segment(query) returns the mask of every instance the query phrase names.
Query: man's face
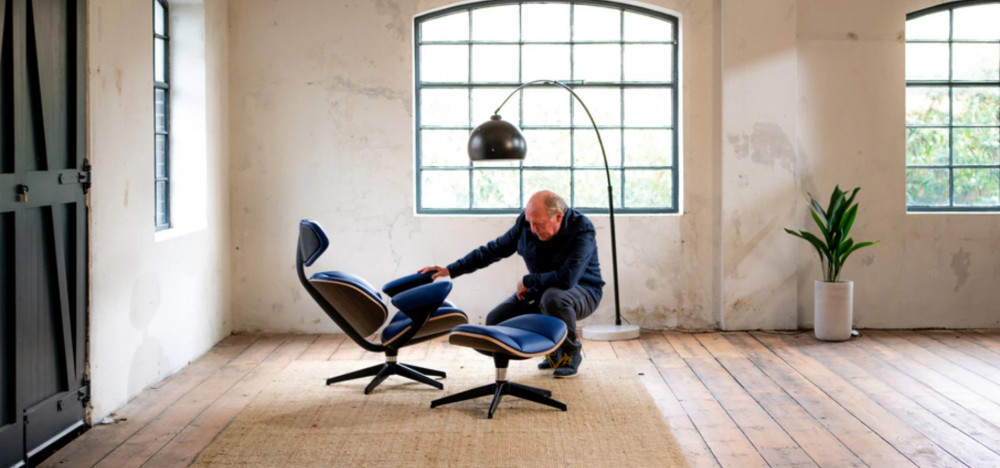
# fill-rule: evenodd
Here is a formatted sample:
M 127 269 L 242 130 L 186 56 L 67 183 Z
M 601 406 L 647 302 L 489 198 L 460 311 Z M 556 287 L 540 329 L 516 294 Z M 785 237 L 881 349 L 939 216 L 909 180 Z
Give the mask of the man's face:
M 525 219 L 529 222 L 532 232 L 542 241 L 547 241 L 554 237 L 559 231 L 563 217 L 563 213 L 558 213 L 554 216 L 550 216 L 545 208 L 544 204 L 529 203 L 525 211 Z

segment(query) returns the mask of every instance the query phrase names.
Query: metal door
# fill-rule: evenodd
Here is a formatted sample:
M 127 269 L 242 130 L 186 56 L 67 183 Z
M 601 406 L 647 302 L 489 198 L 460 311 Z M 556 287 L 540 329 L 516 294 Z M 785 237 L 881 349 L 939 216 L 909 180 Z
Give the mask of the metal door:
M 87 213 L 85 193 L 89 185 L 89 169 L 85 157 L 85 0 L 0 0 L 0 70 L 0 272 L 0 467 L 20 464 L 49 444 L 82 425 L 88 392 L 85 378 L 87 297 Z

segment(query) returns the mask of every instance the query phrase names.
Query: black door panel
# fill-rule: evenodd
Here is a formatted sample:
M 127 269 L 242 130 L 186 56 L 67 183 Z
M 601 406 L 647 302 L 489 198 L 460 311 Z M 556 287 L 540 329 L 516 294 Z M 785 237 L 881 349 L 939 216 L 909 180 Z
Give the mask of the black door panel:
M 3 72 L 0 81 L 0 468 L 20 463 L 65 432 L 82 424 L 88 391 L 84 373 L 86 358 L 86 188 L 84 86 L 85 4 L 83 0 L 0 0 L 0 68 Z

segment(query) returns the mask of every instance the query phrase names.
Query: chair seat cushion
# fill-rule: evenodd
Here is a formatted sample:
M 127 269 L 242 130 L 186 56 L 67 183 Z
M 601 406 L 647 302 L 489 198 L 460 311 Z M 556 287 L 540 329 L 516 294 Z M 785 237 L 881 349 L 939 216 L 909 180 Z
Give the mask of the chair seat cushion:
M 432 314 L 422 328 L 414 335 L 413 339 L 447 332 L 456 326 L 468 323 L 467 315 L 462 311 L 452 306 L 443 305 Z M 404 312 L 397 312 L 387 326 L 382 331 L 382 344 L 388 345 L 408 331 L 413 322 Z
M 469 347 L 482 351 L 499 352 L 522 358 L 538 356 L 551 353 L 560 346 L 568 333 L 564 322 L 556 318 L 539 314 L 529 314 L 513 318 L 492 326 L 482 325 L 459 325 L 452 329 L 450 340 L 452 344 Z

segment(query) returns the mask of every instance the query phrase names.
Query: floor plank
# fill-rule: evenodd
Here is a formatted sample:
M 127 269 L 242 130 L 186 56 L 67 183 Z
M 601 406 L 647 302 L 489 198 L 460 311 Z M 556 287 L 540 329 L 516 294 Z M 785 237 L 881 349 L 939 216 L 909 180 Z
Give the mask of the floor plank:
M 619 342 L 583 340 L 585 359 L 581 372 L 586 372 L 588 359 L 616 360 L 635 369 L 694 467 L 811 466 L 1000 466 L 1000 330 L 862 331 L 862 336 L 843 343 L 819 342 L 809 333 L 722 332 L 698 333 L 643 330 L 639 339 Z M 384 360 L 382 354 L 367 352 L 343 334 L 317 335 L 235 335 L 224 340 L 195 362 L 144 392 L 115 412 L 118 423 L 96 426 L 42 462 L 41 466 L 103 467 L 186 466 L 290 363 L 297 360 L 352 360 L 360 367 Z M 419 365 L 425 360 L 461 367 L 463 362 L 482 359 L 474 350 L 450 345 L 444 336 L 402 350 L 399 359 Z
M 796 370 L 813 384 L 820 388 L 843 407 L 852 413 L 857 419 L 877 433 L 910 460 L 921 466 L 966 466 L 954 456 L 908 424 L 906 415 L 899 417 L 884 406 L 883 402 L 855 386 L 855 380 L 848 381 L 854 374 L 847 371 L 864 371 L 859 367 L 850 370 L 843 367 L 830 368 L 826 363 L 832 360 L 837 364 L 852 366 L 854 362 L 839 357 L 846 351 L 840 342 L 835 346 L 825 346 L 811 337 L 800 335 L 778 335 L 754 332 L 752 336 L 768 347 L 771 352 Z M 824 352 L 827 359 L 822 361 L 807 353 Z

